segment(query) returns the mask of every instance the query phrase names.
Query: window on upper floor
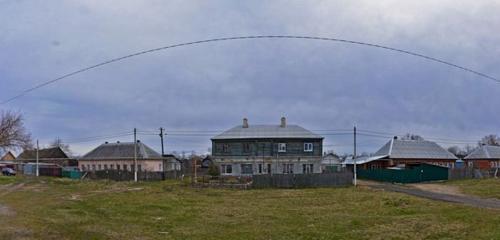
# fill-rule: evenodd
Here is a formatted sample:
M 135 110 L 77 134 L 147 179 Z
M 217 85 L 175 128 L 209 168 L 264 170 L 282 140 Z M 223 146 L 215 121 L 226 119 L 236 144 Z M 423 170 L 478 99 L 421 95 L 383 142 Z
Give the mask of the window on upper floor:
M 313 143 L 304 143 L 304 152 L 312 152 L 313 150 Z
M 245 153 L 249 153 L 250 151 L 250 143 L 244 143 L 242 144 L 243 152 Z
M 287 143 L 278 143 L 278 152 L 282 153 L 286 152 L 287 145 L 285 144 Z
M 229 144 L 223 144 L 222 147 L 222 152 L 225 153 L 229 153 Z

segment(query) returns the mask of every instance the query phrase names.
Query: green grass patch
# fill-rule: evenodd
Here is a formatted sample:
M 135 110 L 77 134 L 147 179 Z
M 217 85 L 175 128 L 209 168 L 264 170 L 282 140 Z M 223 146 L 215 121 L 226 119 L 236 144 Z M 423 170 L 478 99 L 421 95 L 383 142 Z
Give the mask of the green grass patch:
M 448 184 L 459 187 L 459 188 L 463 193 L 482 197 L 491 198 L 495 198 L 500 199 L 500 179 L 496 178 L 489 178 L 487 179 L 476 179 L 460 180 L 447 182 L 446 184 Z
M 4 176 L 0 175 L 0 185 L 10 184 L 14 183 L 19 180 L 15 178 L 17 177 L 11 176 Z
M 172 181 L 145 183 L 132 183 L 101 181 L 80 181 L 52 178 L 16 178 L 16 182 L 25 182 L 24 187 L 0 198 L 0 205 L 4 205 L 15 211 L 15 215 L 10 217 L 0 217 L 0 239 L 10 239 L 14 236 L 20 236 L 24 239 L 225 239 L 500 239 L 500 211 L 482 209 L 422 199 L 402 194 L 358 188 L 276 189 L 249 190 L 195 189 Z

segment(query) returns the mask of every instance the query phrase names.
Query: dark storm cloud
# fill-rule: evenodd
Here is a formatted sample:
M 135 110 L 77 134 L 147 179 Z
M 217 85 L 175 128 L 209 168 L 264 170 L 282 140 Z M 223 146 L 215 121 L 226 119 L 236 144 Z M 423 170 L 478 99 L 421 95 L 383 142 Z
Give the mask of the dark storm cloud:
M 355 124 L 362 129 L 399 133 L 412 132 L 425 136 L 462 139 L 477 139 L 485 134 L 498 132 L 500 85 L 452 68 L 401 54 L 359 46 L 313 41 L 273 40 L 245 40 L 184 47 L 137 57 L 87 72 L 42 89 L 3 107 L 22 111 L 34 136 L 46 142 L 55 137 L 68 139 L 111 134 L 136 128 L 151 131 L 161 126 L 168 130 L 223 130 L 240 123 L 242 117 L 248 117 L 251 123 L 278 123 L 280 116 L 287 116 L 290 122 L 312 129 L 346 129 Z M 500 18 L 497 13 L 500 8 L 498 2 L 465 3 L 453 1 L 421 1 L 414 3 L 395 1 L 344 1 L 292 2 L 188 1 L 87 1 L 83 3 L 68 1 L 48 2 L 0 2 L 0 31 L 0 69 L 2 100 L 33 85 L 98 62 L 142 50 L 178 43 L 217 37 L 262 34 L 285 34 L 336 37 L 381 44 L 428 54 L 499 77 L 498 60 L 500 36 L 496 31 Z M 205 152 L 210 145 L 209 136 L 187 137 L 167 136 L 167 150 Z M 340 152 L 351 151 L 351 136 L 326 137 L 327 148 Z M 375 151 L 387 139 L 360 137 L 361 151 Z M 83 153 L 97 145 L 99 141 L 72 144 L 77 153 Z M 142 139 L 158 149 L 159 137 L 145 134 Z M 110 140 L 129 140 L 124 137 Z

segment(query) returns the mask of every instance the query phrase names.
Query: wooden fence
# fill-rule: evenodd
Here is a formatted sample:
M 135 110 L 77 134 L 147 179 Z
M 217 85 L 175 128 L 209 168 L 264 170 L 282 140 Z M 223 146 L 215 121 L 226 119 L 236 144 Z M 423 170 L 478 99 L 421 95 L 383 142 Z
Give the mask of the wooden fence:
M 100 171 L 96 171 L 88 172 L 86 177 L 90 179 L 105 179 L 117 181 L 134 181 L 134 172 L 130 171 L 108 170 L 102 170 Z M 167 179 L 175 179 L 181 177 L 181 171 L 155 172 L 148 172 L 140 171 L 137 175 L 139 181 L 159 181 Z
M 483 178 L 498 177 L 499 174 L 497 169 L 478 169 L 474 168 L 464 167 L 465 168 L 461 168 L 449 169 L 449 180 L 454 180 L 478 178 Z
M 345 171 L 343 172 L 330 173 L 314 174 L 284 174 L 262 175 L 254 175 L 252 178 L 252 188 L 296 188 L 319 187 L 332 187 L 347 186 L 352 185 L 353 180 L 353 176 L 352 172 Z

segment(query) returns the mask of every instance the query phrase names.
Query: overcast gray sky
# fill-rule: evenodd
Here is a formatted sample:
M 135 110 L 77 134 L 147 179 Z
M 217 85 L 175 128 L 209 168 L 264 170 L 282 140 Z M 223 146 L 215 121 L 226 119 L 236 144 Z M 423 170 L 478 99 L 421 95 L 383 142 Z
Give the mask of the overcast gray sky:
M 44 144 L 57 137 L 70 141 L 75 154 L 83 154 L 104 141 L 132 141 L 131 135 L 81 143 L 83 137 L 117 134 L 137 128 L 142 131 L 153 131 L 162 126 L 167 132 L 179 130 L 224 130 L 240 124 L 243 117 L 249 118 L 250 124 L 278 124 L 281 116 L 286 116 L 290 124 L 298 124 L 312 130 L 350 129 L 355 123 L 360 129 L 401 134 L 411 132 L 430 138 L 455 139 L 466 142 L 476 141 L 486 134 L 500 132 L 500 85 L 464 71 L 410 56 L 379 49 L 331 42 L 277 39 L 264 39 L 210 43 L 167 50 L 129 59 L 80 74 L 41 89 L 0 107 L 1 110 L 14 110 L 24 113 L 28 130 Z M 0 100 L 4 100 L 32 86 L 84 67 L 134 52 L 179 43 L 219 37 L 254 35 L 300 35 L 341 38 L 390 46 L 429 55 L 499 77 L 500 35 L 500 1 L 386 1 L 102 1 L 55 1 L 0 1 Z M 210 146 L 210 133 L 199 136 L 166 136 L 167 151 L 196 151 L 203 154 Z M 325 148 L 341 153 L 352 151 L 350 135 L 325 135 Z M 387 138 L 359 136 L 360 151 L 374 152 L 386 142 Z M 141 139 L 159 151 L 159 136 L 141 135 Z M 441 145 L 456 145 L 443 139 Z

